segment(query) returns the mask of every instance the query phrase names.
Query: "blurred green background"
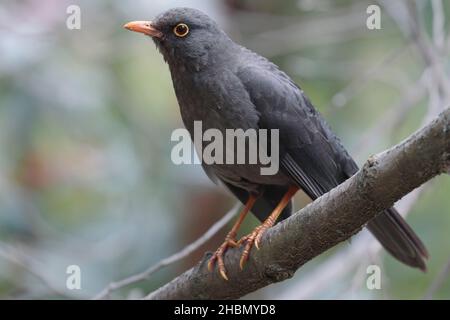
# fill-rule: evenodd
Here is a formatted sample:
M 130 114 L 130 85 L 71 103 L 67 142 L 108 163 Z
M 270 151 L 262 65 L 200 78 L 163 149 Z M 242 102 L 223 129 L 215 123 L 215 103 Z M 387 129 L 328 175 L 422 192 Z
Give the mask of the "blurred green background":
M 170 161 L 171 131 L 182 126 L 168 68 L 150 39 L 124 30 L 121 25 L 131 20 L 149 20 L 166 9 L 178 6 L 196 7 L 212 16 L 234 40 L 274 61 L 303 88 L 359 163 L 407 137 L 448 104 L 448 91 L 440 90 L 435 75 L 437 68 L 448 76 L 450 2 L 444 1 L 402 1 L 298 0 L 228 0 L 180 1 L 170 0 L 110 1 L 2 0 L 0 11 L 0 299 L 92 298 L 109 283 L 139 272 L 181 249 L 200 236 L 232 207 L 235 201 L 226 191 L 210 182 L 199 165 L 176 166 Z M 419 299 L 427 296 L 437 299 L 450 298 L 449 262 L 450 256 L 450 178 L 438 177 L 398 205 L 430 250 L 429 272 L 425 274 L 401 265 L 385 254 L 365 232 L 310 262 L 296 273 L 293 279 L 257 291 L 246 298 Z M 111 298 L 139 298 L 162 285 L 196 263 L 206 250 L 214 250 L 222 241 L 229 225 L 192 255 L 157 272 L 148 279 L 112 292 Z M 368 290 L 366 286 L 366 267 L 373 263 L 381 265 L 382 290 Z M 82 290 L 66 290 L 66 267 L 74 264 L 81 266 Z M 431 65 L 410 33 L 413 20 L 438 61 Z M 371 3 L 381 6 L 381 31 L 366 28 L 367 8 Z M 66 27 L 67 7 L 73 4 L 81 7 L 81 30 L 70 30 Z M 249 232 L 257 223 L 253 218 L 245 222 L 243 232 Z M 309 202 L 304 195 L 297 195 L 297 210 Z M 414 2 L 414 13 L 405 9 Z

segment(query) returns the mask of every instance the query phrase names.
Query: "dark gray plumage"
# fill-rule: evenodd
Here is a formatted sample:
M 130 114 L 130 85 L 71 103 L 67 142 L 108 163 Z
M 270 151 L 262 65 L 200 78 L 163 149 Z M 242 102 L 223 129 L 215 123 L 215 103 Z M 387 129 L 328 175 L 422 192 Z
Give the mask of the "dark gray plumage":
M 280 172 L 273 176 L 261 176 L 258 165 L 204 165 L 205 170 L 212 179 L 221 181 L 245 204 L 251 193 L 259 196 L 252 211 L 262 222 L 279 202 L 290 186 L 297 185 L 314 200 L 338 185 L 354 174 L 359 168 L 302 91 L 290 78 L 275 65 L 266 59 L 235 43 L 206 15 L 197 10 L 186 8 L 176 8 L 161 14 L 151 23 L 151 27 L 158 31 L 158 37 L 150 33 L 169 66 L 183 121 L 192 136 L 194 120 L 203 121 L 203 130 L 214 128 L 223 131 L 228 128 L 280 129 Z M 369 229 L 390 253 L 405 264 L 425 270 L 426 249 L 420 240 L 395 210 L 391 208 L 383 212 L 368 224 Z M 189 26 L 189 34 L 180 38 L 174 34 L 174 29 L 180 22 Z M 291 214 L 292 206 L 288 204 L 280 218 L 285 218 Z

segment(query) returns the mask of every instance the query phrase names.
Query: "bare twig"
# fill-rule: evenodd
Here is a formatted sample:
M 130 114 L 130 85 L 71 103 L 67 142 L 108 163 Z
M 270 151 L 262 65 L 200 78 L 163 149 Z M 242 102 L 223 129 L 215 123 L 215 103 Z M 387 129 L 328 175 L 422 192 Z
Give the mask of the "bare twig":
M 43 285 L 52 293 L 56 294 L 63 297 L 71 296 L 67 292 L 52 283 L 52 282 L 49 278 L 39 271 L 39 269 L 36 265 L 37 262 L 33 259 L 20 252 L 20 250 L 8 244 L 2 243 L 0 245 L 0 257 L 13 264 L 25 270 L 36 278 L 40 280 Z
M 445 264 L 441 271 L 436 278 L 432 283 L 427 291 L 426 296 L 425 294 L 424 299 L 429 299 L 431 300 L 435 294 L 443 284 L 449 277 L 450 273 L 450 257 L 447 262 Z
M 450 101 L 450 81 L 444 71 L 444 70 L 439 52 L 427 36 L 420 17 L 417 12 L 417 9 L 414 1 L 396 1 L 395 4 L 401 4 L 405 10 L 401 12 L 398 10 L 392 10 L 393 1 L 378 0 L 385 6 L 392 17 L 397 23 L 403 32 L 416 46 L 419 53 L 427 66 L 431 68 L 434 83 L 439 85 L 439 89 L 443 92 L 446 101 Z M 441 15 L 435 11 L 439 8 L 435 5 L 433 9 L 435 17 Z M 406 15 L 406 22 L 401 18 Z
M 289 25 L 278 29 L 272 28 L 256 35 L 246 43 L 248 47 L 255 51 L 263 54 L 267 57 L 271 57 L 296 51 L 306 47 L 329 44 L 333 43 L 346 41 L 365 36 L 367 36 L 366 29 L 362 27 L 364 24 L 364 16 L 360 13 L 365 11 L 367 5 L 362 3 L 357 3 L 350 8 L 338 10 L 334 10 L 332 14 L 313 18 Z M 378 36 L 375 32 L 369 36 Z
M 370 81 L 376 78 L 389 66 L 390 66 L 406 52 L 409 46 L 402 46 L 395 49 L 388 54 L 378 63 L 373 67 L 361 73 L 354 79 L 342 89 L 334 95 L 328 104 L 324 109 L 326 110 L 332 107 L 337 108 L 341 108 L 350 100 Z
M 445 17 L 443 5 L 442 0 L 432 0 L 431 2 L 433 13 L 433 37 L 434 45 L 441 53 L 444 49 L 445 43 Z
M 188 256 L 195 251 L 209 240 L 233 218 L 236 214 L 240 204 L 236 204 L 235 206 L 213 225 L 199 238 L 185 247 L 180 251 L 160 261 L 143 272 L 136 274 L 115 282 L 112 282 L 92 299 L 97 300 L 107 298 L 111 293 L 111 292 L 122 288 L 134 283 L 148 279 L 151 275 L 159 270 L 180 260 Z
M 389 108 L 387 112 L 378 120 L 374 126 L 365 132 L 359 140 L 357 144 L 353 149 L 355 150 L 359 150 L 359 154 L 364 155 L 367 147 L 372 146 L 372 142 L 376 141 L 379 137 L 379 132 L 391 132 L 393 128 L 398 127 L 400 121 L 405 118 L 405 114 L 426 95 L 425 77 L 423 75 L 420 80 L 409 88 L 406 89 L 401 98 L 396 104 Z

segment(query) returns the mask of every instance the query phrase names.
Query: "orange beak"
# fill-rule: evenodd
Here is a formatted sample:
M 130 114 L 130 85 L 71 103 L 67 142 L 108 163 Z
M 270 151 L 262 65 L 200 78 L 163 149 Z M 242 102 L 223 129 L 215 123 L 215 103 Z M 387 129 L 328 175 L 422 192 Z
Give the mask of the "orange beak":
M 162 33 L 162 32 L 153 27 L 151 21 L 135 21 L 125 24 L 123 27 L 131 31 L 142 33 L 150 36 L 153 37 L 161 38 L 163 34 Z

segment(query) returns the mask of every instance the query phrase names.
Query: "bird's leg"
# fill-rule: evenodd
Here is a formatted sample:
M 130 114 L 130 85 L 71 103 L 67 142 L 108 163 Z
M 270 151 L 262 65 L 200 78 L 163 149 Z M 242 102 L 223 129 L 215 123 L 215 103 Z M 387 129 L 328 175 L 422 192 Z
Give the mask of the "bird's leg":
M 284 209 L 288 204 L 291 199 L 299 189 L 297 186 L 291 186 L 279 203 L 272 212 L 266 220 L 259 226 L 255 228 L 253 232 L 246 236 L 245 236 L 238 241 L 237 245 L 244 243 L 246 243 L 244 250 L 241 256 L 240 263 L 240 268 L 243 269 L 245 263 L 248 259 L 250 251 L 254 243 L 257 249 L 259 249 L 259 244 L 263 234 L 268 229 L 273 226 L 275 222 Z
M 238 245 L 235 239 L 235 237 L 240 226 L 245 218 L 247 214 L 252 208 L 257 199 L 256 195 L 250 194 L 245 206 L 241 212 L 238 219 L 235 223 L 230 231 L 225 238 L 225 240 L 222 244 L 211 257 L 208 263 L 208 270 L 211 271 L 213 270 L 214 263 L 217 259 L 217 263 L 220 275 L 226 280 L 229 280 L 226 274 L 226 270 L 224 264 L 223 256 L 226 250 L 230 247 L 235 247 Z

